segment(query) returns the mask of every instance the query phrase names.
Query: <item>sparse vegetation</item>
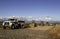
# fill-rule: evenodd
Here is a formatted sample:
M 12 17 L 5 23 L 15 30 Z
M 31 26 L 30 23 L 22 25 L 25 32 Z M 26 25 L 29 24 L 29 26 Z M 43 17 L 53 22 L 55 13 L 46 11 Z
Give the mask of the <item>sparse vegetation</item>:
M 42 25 L 40 26 L 44 26 L 44 22 L 42 20 L 40 24 Z
M 32 21 L 29 25 L 30 28 L 35 27 L 37 27 L 37 25 L 33 19 Z
M 1 39 L 20 39 L 21 38 L 21 39 L 40 39 L 41 38 L 42 39 L 43 38 L 44 39 L 47 37 L 47 39 L 49 38 L 49 39 L 60 39 L 60 24 L 58 24 L 56 26 L 54 26 L 55 24 L 53 24 L 53 27 L 50 29 L 47 28 L 50 27 L 50 26 L 45 27 L 46 26 L 43 21 L 40 24 L 37 25 L 40 25 L 39 27 L 36 28 L 34 28 L 34 26 L 36 26 L 36 24 L 35 21 L 32 21 L 31 23 L 27 23 L 25 24 L 26 28 L 33 27 L 33 30 L 32 29 L 30 30 L 30 29 L 18 29 L 18 30 L 8 30 L 6 29 L 6 30 L 0 29 L 0 37 Z M 42 38 L 40 37 L 41 35 L 39 34 L 44 33 L 42 34 L 43 36 L 46 36 L 46 37 L 44 37 L 44 38 L 42 37 Z M 40 26 L 44 26 L 45 28 L 40 28 Z M 2 26 L 2 22 L 0 22 L 0 26 Z M 44 32 L 45 31 L 44 29 L 46 29 L 47 30 L 47 32 Z M 50 23 L 46 22 L 47 25 Z M 47 36 L 45 35 L 45 33 L 47 34 Z M 37 31 L 34 31 L 34 29 Z M 41 30 L 38 30 L 41 29 Z M 41 25 L 40 24 L 41 24 Z M 1 27 L 0 27 L 1 28 Z M 48 29 L 48 30 L 47 30 Z M 44 30 L 44 31 L 43 30 Z M 1 37 L 2 36 L 2 37 Z M 16 37 L 17 36 L 17 37 Z

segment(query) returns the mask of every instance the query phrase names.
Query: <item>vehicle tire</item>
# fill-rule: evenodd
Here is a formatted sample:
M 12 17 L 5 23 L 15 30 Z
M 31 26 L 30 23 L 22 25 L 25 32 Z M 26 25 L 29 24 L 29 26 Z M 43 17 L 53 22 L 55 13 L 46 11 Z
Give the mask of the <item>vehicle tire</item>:
M 21 25 L 21 28 L 24 29 L 24 25 Z
M 15 29 L 15 26 L 13 25 L 12 24 L 11 29 Z
M 20 27 L 17 25 L 15 25 L 15 29 L 18 29 Z
M 3 25 L 3 29 L 6 29 L 5 25 L 4 27 Z

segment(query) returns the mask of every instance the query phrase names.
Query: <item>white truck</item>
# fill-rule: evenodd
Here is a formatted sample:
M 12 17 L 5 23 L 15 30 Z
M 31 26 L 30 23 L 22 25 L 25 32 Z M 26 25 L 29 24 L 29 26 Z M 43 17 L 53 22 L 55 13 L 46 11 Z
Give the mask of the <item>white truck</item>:
M 2 25 L 3 25 L 3 29 L 7 29 L 5 28 L 8 27 L 12 29 L 23 28 L 24 28 L 24 23 L 15 22 L 11 21 L 4 21 Z

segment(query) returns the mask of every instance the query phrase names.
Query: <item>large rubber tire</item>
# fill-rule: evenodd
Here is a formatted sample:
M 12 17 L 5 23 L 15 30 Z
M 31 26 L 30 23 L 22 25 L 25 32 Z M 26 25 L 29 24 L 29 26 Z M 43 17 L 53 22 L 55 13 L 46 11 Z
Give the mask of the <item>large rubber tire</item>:
M 13 25 L 12 24 L 11 29 L 15 29 L 15 26 Z
M 23 25 L 21 25 L 21 27 L 23 30 L 25 26 Z
M 3 29 L 6 29 L 5 25 L 4 27 L 3 25 Z
M 19 26 L 17 25 L 15 25 L 15 29 L 19 29 Z

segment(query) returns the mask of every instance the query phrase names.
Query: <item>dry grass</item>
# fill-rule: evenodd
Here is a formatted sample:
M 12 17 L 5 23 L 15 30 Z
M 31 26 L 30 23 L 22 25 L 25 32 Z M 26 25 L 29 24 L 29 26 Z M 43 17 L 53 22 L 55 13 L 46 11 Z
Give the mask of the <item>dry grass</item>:
M 45 31 L 50 29 L 54 26 L 36 26 L 38 27 L 30 28 L 28 29 L 35 30 L 45 30 Z
M 3 30 L 3 29 L 0 29 L 0 39 L 48 39 L 48 38 L 45 38 L 49 36 L 50 39 L 60 39 L 60 25 L 58 25 L 56 27 L 53 27 L 53 28 L 51 27 L 51 29 L 50 29 L 50 26 L 41 26 L 41 27 L 36 27 L 36 28 L 34 28 L 34 24 L 30 24 L 29 26 L 31 27 L 33 27 L 33 28 L 30 29 L 18 29 L 18 30 Z M 48 36 L 46 36 L 46 33 L 48 33 Z M 47 30 L 47 32 L 46 31 Z M 28 25 L 27 25 L 28 26 Z
M 48 34 L 51 39 L 60 39 L 60 26 L 56 26 L 48 30 Z
M 0 39 L 48 39 L 48 36 L 47 36 L 46 30 L 50 29 L 51 27 L 47 26 L 46 27 L 44 26 L 44 27 L 36 27 L 32 29 L 31 28 L 26 28 L 26 29 L 15 29 L 15 30 L 10 30 L 10 29 L 9 30 L 7 29 L 5 30 L 4 29 L 0 29 Z M 45 28 L 46 30 L 44 30 Z M 47 29 L 46 29 L 47 28 Z
M 30 23 L 29 26 L 31 28 L 35 27 L 34 26 L 34 23 Z
M 36 30 L 24 29 L 19 29 L 13 30 L 9 30 L 5 29 L 7 30 L 0 29 L 0 39 L 47 39 L 47 37 L 44 30 Z

